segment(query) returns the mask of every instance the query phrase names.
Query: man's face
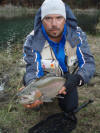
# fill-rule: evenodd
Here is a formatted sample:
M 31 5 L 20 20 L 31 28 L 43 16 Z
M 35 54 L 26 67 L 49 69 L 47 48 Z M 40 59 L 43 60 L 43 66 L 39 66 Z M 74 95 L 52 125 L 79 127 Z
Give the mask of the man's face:
M 50 38 L 58 38 L 62 36 L 62 33 L 64 29 L 65 19 L 64 17 L 60 15 L 52 14 L 53 15 L 48 15 L 45 17 L 44 18 L 42 21 L 43 24 L 46 32 Z

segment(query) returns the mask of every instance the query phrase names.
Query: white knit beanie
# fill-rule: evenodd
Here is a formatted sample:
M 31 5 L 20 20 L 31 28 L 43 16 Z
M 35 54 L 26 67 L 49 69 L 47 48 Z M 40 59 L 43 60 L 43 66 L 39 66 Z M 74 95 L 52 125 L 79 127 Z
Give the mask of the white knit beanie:
M 62 16 L 66 19 L 66 12 L 65 5 L 62 0 L 45 0 L 42 5 L 41 8 L 41 20 L 46 16 L 50 14 L 58 14 Z

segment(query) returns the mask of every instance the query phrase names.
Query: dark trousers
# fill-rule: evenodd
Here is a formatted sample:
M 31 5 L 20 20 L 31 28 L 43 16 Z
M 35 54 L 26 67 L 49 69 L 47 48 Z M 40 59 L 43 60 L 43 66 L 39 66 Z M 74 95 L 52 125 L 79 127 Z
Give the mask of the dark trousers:
M 64 99 L 59 98 L 58 101 L 59 99 L 59 104 L 61 108 L 63 111 L 68 113 L 71 112 L 78 107 L 78 97 L 77 88 L 72 88 L 74 89 L 70 91 L 72 92 L 69 92 L 65 95 L 61 95 L 64 96 Z

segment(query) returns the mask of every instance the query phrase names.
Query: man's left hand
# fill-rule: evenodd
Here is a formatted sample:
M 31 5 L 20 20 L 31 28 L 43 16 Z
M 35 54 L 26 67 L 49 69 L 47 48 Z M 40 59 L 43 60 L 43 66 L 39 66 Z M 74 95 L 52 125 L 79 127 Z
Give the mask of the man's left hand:
M 66 81 L 63 87 L 62 87 L 62 89 L 58 92 L 58 94 L 63 94 L 66 95 L 67 94 L 67 92 L 69 92 L 72 91 L 75 87 L 80 86 L 84 84 L 84 82 L 82 78 L 80 75 L 77 75 L 77 74 L 70 74 L 69 73 L 66 75 Z M 82 83 L 80 84 L 80 83 Z M 81 81 L 81 82 L 80 82 Z
M 62 88 L 58 93 L 58 94 L 62 94 L 66 95 L 67 94 L 66 89 L 66 87 L 64 85 Z

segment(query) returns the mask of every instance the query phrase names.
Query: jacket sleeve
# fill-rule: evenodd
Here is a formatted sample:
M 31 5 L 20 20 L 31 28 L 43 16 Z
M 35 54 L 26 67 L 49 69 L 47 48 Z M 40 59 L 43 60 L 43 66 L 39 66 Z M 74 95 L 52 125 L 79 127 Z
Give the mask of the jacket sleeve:
M 78 26 L 77 31 L 77 33 L 80 40 L 80 42 L 77 46 L 77 50 L 76 51 L 78 60 L 78 64 L 79 68 L 77 72 L 83 79 L 84 81 L 84 83 L 88 83 L 89 81 L 93 76 L 95 72 L 95 64 L 93 56 L 90 51 L 90 50 L 87 40 L 86 34 L 83 32 L 82 31 Z
M 24 44 L 24 59 L 26 63 L 26 73 L 24 75 L 23 81 L 25 86 L 26 86 L 32 81 L 35 79 L 40 77 L 43 76 L 43 71 L 41 65 L 41 57 L 39 52 L 35 51 L 36 50 L 32 48 L 32 40 L 34 36 L 32 35 L 28 35 L 26 40 Z

